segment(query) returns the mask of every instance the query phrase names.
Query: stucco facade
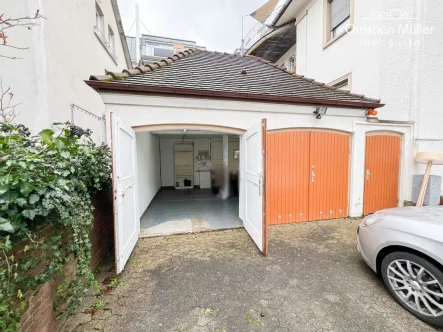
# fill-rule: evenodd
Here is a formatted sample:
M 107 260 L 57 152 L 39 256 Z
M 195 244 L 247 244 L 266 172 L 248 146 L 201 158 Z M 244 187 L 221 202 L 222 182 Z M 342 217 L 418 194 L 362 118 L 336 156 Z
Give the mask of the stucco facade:
M 0 74 L 4 88 L 10 87 L 16 102 L 22 104 L 16 108 L 20 113 L 15 122 L 26 124 L 32 131 L 37 132 L 53 123 L 71 120 L 72 113 L 70 104 L 74 104 L 100 117 L 104 116 L 104 105 L 99 95 L 82 81 L 92 72 L 104 73 L 105 69 L 120 71 L 128 67 L 124 46 L 120 40 L 118 23 L 114 11 L 118 10 L 111 0 L 97 2 L 103 14 L 104 28 L 102 41 L 95 31 L 96 18 L 96 1 L 67 1 L 62 3 L 54 0 L 42 0 L 34 1 L 26 0 L 16 1 L 0 0 L 5 11 L 5 16 L 16 17 L 33 16 L 38 8 L 45 18 L 40 20 L 38 25 L 31 30 L 17 28 L 9 30 L 8 43 L 12 45 L 30 48 L 22 51 L 4 47 L 1 54 L 23 58 L 15 60 L 0 58 Z M 103 129 L 103 121 L 78 110 L 74 110 L 75 124 L 93 130 L 96 141 L 104 140 Z M 115 46 L 113 52 L 115 56 L 111 56 L 106 48 L 109 26 L 114 33 Z
M 381 99 L 387 105 L 378 111 L 380 120 L 411 122 L 413 129 L 414 151 L 428 151 L 443 152 L 442 115 L 443 101 L 440 96 L 443 83 L 443 21 L 437 17 L 442 8 L 441 2 L 433 0 L 371 1 L 355 0 L 351 1 L 351 14 L 353 25 L 348 32 L 330 44 L 324 43 L 324 34 L 325 0 L 293 1 L 281 18 L 296 18 L 297 34 L 297 43 L 276 62 L 280 65 L 286 65 L 291 55 L 296 54 L 296 73 L 326 83 L 332 82 L 343 76 L 350 75 L 350 91 Z M 413 165 L 414 172 L 424 173 L 424 166 L 417 164 Z M 443 168 L 435 167 L 432 174 L 443 175 Z
M 413 127 L 409 124 L 389 124 L 371 123 L 366 121 L 365 110 L 334 107 L 330 107 L 326 116 L 319 120 L 312 114 L 316 106 L 307 106 L 227 100 L 216 100 L 208 99 L 134 95 L 110 93 L 101 93 L 108 112 L 113 112 L 136 130 L 137 134 L 144 131 L 153 130 L 142 126 L 173 124 L 181 124 L 185 129 L 187 125 L 208 125 L 246 130 L 264 118 L 268 119 L 268 131 L 287 129 L 303 129 L 332 130 L 351 133 L 351 153 L 349 200 L 349 215 L 354 216 L 361 216 L 363 211 L 363 201 L 365 161 L 365 141 L 366 133 L 377 131 L 389 131 L 402 134 L 401 179 L 399 191 L 399 204 L 402 205 L 404 200 L 411 200 L 412 167 L 414 150 Z M 151 170 L 145 167 L 143 171 L 144 175 L 153 174 L 152 182 L 145 178 L 144 184 L 152 183 L 157 186 L 156 168 Z M 144 204 L 149 203 L 141 193 Z M 144 191 L 151 192 L 146 187 Z M 137 136 L 137 144 L 140 136 Z

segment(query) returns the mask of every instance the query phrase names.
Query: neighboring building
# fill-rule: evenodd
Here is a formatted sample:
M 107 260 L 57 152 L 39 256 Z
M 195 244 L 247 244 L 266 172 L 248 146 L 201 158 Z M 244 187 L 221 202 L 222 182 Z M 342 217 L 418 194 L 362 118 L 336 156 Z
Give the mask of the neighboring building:
M 392 123 L 404 122 L 403 126 L 413 126 L 415 151 L 443 152 L 443 124 L 441 91 L 443 86 L 443 21 L 438 17 L 443 8 L 442 2 L 426 0 L 377 1 L 353 0 L 289 0 L 268 23 L 266 34 L 248 48 L 247 54 L 255 55 L 289 69 L 295 68 L 295 73 L 327 83 L 331 86 L 381 99 L 386 105 L 379 115 L 380 121 L 388 121 Z M 421 165 L 410 163 L 416 173 L 423 173 L 425 169 Z M 443 175 L 443 167 L 433 167 L 433 173 Z
M 0 76 L 4 88 L 10 87 L 16 102 L 22 103 L 17 109 L 20 113 L 15 122 L 26 124 L 34 133 L 56 122 L 62 122 L 74 119 L 75 124 L 93 130 L 95 141 L 105 140 L 103 119 L 105 107 L 99 95 L 84 85 L 83 79 L 92 71 L 113 70 L 122 70 L 131 66 L 131 64 L 116 0 L 92 1 L 83 1 L 79 0 L 65 1 L 62 6 L 57 0 L 43 0 L 38 2 L 40 13 L 45 16 L 32 31 L 25 29 L 10 29 L 8 41 L 10 45 L 29 47 L 28 50 L 19 51 L 11 48 L 2 47 L 2 55 L 18 56 L 24 59 L 17 60 L 1 59 Z M 0 0 L 4 3 L 5 15 L 12 17 L 24 17 L 35 14 L 37 2 L 29 0 L 21 1 Z
M 157 235 L 233 227 L 237 215 L 261 251 L 267 253 L 267 225 L 360 216 L 373 210 L 402 204 L 411 198 L 414 148 L 413 132 L 411 125 L 371 123 L 366 110 L 384 106 L 380 101 L 332 88 L 316 81 L 304 78 L 254 56 L 241 56 L 224 53 L 190 50 L 132 70 L 91 77 L 86 83 L 100 93 L 111 117 L 114 170 L 114 189 L 118 201 L 115 218 L 117 271 L 121 271 L 139 237 L 146 235 L 146 227 L 155 229 Z M 194 165 L 209 158 L 222 163 L 226 169 L 237 169 L 240 186 L 239 195 L 219 204 L 213 196 L 196 188 L 185 192 L 168 188 L 185 188 L 203 185 L 203 180 L 195 173 L 200 170 Z M 372 187 L 366 187 L 365 159 L 369 158 L 374 167 L 370 175 Z
M 187 49 L 196 49 L 205 50 L 206 48 L 201 46 L 197 46 L 195 41 L 164 37 L 142 34 L 140 41 L 140 51 L 141 61 L 145 64 L 147 64 L 164 59 Z M 136 37 L 127 36 L 126 38 L 132 63 L 135 67 L 136 64 Z

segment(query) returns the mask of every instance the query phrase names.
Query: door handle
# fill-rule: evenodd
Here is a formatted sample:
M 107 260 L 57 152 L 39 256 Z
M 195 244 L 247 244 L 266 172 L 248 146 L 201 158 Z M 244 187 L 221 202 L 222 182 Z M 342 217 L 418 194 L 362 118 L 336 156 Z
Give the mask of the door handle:
M 311 182 L 314 183 L 315 181 L 315 176 L 316 176 L 314 171 L 312 171 L 311 176 Z
M 125 193 L 128 189 L 136 187 L 133 185 L 128 186 L 126 189 L 123 190 L 121 196 L 124 197 L 125 195 Z
M 370 171 L 368 170 L 366 170 L 366 180 L 369 180 L 371 175 Z

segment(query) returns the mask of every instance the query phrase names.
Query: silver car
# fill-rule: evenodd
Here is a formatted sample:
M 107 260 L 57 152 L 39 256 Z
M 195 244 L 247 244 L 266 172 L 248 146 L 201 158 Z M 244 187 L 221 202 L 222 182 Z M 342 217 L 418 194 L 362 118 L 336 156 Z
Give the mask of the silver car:
M 385 285 L 390 293 L 404 308 L 423 321 L 435 326 L 443 327 L 443 207 L 406 207 L 382 210 L 363 219 L 357 230 L 358 236 L 358 248 L 364 260 L 374 271 L 382 276 Z

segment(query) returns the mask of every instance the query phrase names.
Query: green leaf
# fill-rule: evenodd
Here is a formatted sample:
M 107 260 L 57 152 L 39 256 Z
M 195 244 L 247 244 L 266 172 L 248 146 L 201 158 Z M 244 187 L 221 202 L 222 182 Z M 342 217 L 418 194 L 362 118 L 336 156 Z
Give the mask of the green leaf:
M 34 219 L 36 214 L 35 211 L 36 210 L 24 210 L 22 213 L 24 217 L 25 217 L 32 220 Z
M 28 182 L 22 182 L 20 186 L 20 192 L 25 196 L 27 196 L 33 191 L 34 187 Z
M 14 228 L 11 224 L 10 222 L 3 222 L 5 223 L 0 223 L 0 231 L 2 231 L 7 232 L 12 234 L 13 232 L 14 234 Z
M 0 185 L 0 195 L 8 191 L 9 190 L 8 186 L 6 186 L 2 185 L 1 187 Z
M 36 203 L 39 199 L 39 195 L 35 194 L 31 194 L 29 197 L 29 203 L 32 204 Z
M 14 201 L 21 207 L 22 207 L 27 203 L 26 199 L 22 198 L 18 198 Z
M 60 140 L 58 138 L 54 143 L 55 148 L 60 151 L 61 150 L 65 148 L 65 144 Z
M 45 129 L 39 133 L 39 137 L 40 136 L 43 143 L 50 142 L 52 140 L 54 133 L 54 131 L 50 129 Z
M 67 159 L 70 158 L 70 153 L 67 151 L 61 151 L 60 154 L 63 158 Z

